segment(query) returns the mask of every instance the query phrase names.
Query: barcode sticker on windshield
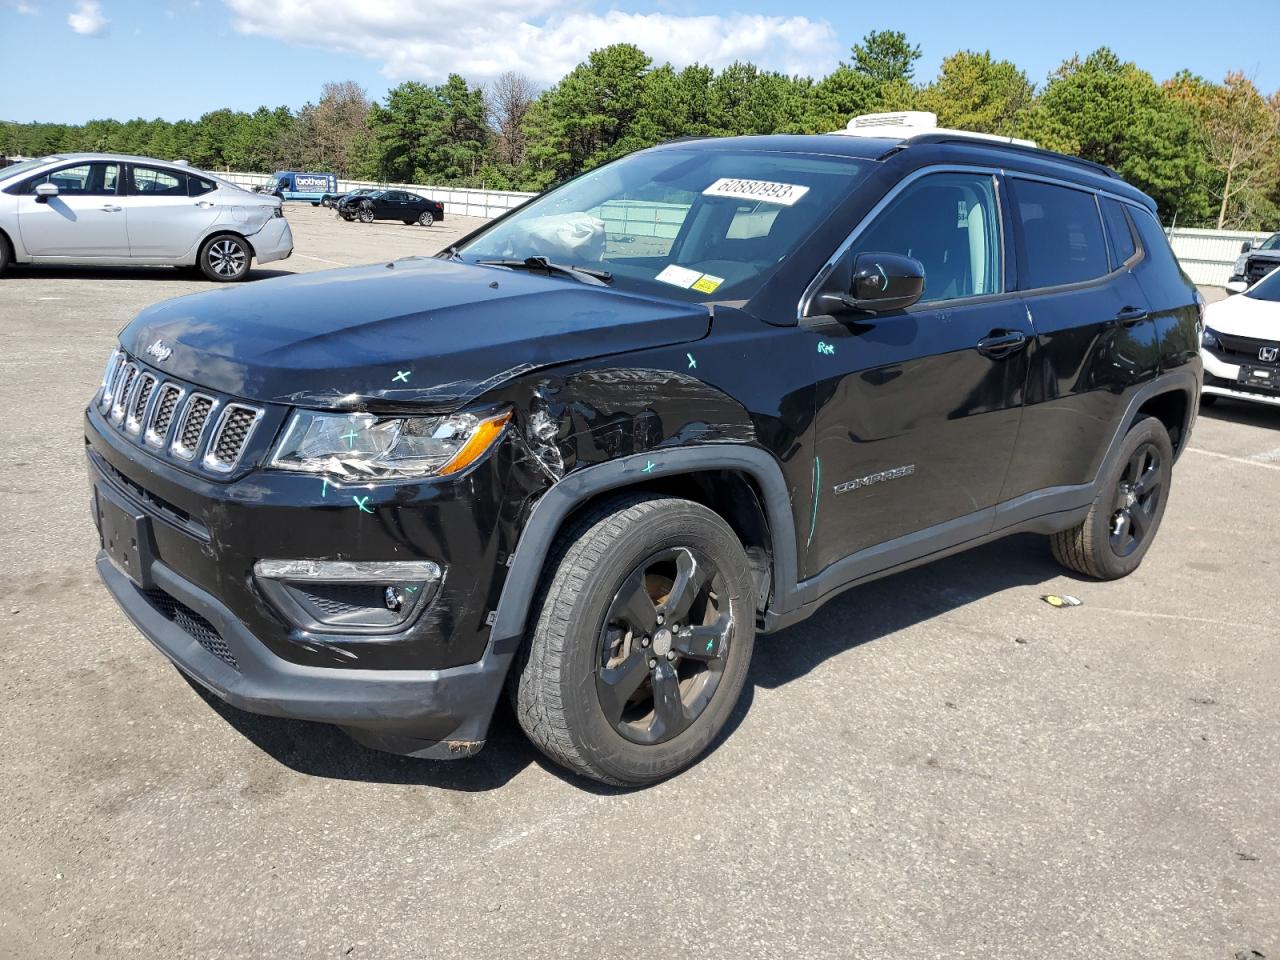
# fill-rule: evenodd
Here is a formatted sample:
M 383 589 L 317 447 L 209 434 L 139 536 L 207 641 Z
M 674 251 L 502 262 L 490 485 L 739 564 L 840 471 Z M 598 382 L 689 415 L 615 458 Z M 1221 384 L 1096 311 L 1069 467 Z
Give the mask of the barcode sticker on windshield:
M 756 180 L 732 178 L 720 178 L 703 191 L 703 195 L 749 199 L 789 206 L 793 205 L 803 197 L 810 188 L 806 186 Z

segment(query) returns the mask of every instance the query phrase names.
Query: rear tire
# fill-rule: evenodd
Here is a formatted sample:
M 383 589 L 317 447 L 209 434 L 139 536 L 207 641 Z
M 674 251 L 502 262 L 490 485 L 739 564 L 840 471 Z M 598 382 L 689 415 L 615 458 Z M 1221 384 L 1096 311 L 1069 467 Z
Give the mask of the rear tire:
M 1139 566 L 1156 535 L 1166 506 L 1171 480 L 1173 449 L 1167 430 L 1160 421 L 1152 417 L 1144 417 L 1136 422 L 1125 437 L 1120 455 L 1104 479 L 1100 491 L 1084 521 L 1071 529 L 1051 535 L 1050 542 L 1054 558 L 1068 569 L 1099 580 L 1113 580 L 1126 576 Z
M 739 698 L 749 666 L 755 631 L 754 586 L 747 557 L 735 533 L 717 514 L 695 502 L 656 495 L 630 494 L 612 498 L 584 515 L 560 536 L 552 551 L 533 611 L 537 618 L 511 678 L 517 718 L 530 739 L 552 760 L 579 774 L 616 786 L 642 786 L 664 779 L 692 764 L 721 732 Z
M 417 219 L 417 223 L 422 226 L 429 227 L 433 224 L 435 219 L 433 213 L 430 211 L 423 211 Z
M 8 267 L 12 259 L 11 247 L 7 238 L 3 233 L 0 233 L 0 276 L 4 273 Z
M 235 282 L 244 280 L 248 275 L 252 260 L 252 252 L 246 240 L 233 234 L 224 234 L 211 237 L 200 250 L 198 261 L 199 269 L 206 278 L 215 282 Z

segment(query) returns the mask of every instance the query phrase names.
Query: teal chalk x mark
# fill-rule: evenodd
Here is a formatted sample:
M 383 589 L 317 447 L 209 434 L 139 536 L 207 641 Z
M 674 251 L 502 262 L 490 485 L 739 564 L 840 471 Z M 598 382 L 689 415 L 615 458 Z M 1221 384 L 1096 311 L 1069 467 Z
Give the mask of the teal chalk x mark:
M 340 439 L 348 440 L 349 449 L 354 447 L 354 442 L 359 434 L 353 429 L 348 432 L 348 433 L 341 436 Z
M 706 651 L 709 652 L 711 651 L 714 645 L 714 637 L 709 639 L 706 645 Z
M 404 588 L 407 592 L 413 593 L 416 592 L 419 588 L 415 586 L 408 586 Z
M 889 284 L 889 279 L 884 269 L 881 264 L 877 263 L 876 266 L 882 279 L 882 284 L 881 289 L 886 291 Z
M 691 353 L 685 353 L 689 361 L 688 369 L 697 369 L 697 364 Z
M 375 512 L 367 506 L 370 497 L 367 495 L 363 497 L 355 496 L 351 497 L 356 504 L 360 511 L 371 514 Z
M 403 371 L 397 371 L 397 374 L 393 378 L 393 382 L 403 382 L 407 383 L 411 372 L 410 370 L 405 370 Z
M 656 466 L 654 462 L 650 460 L 646 460 L 646 465 L 641 472 L 648 474 L 653 472 Z
M 817 345 L 817 353 L 825 355 L 834 355 L 835 351 L 835 347 L 833 344 L 829 344 L 822 341 L 819 341 Z
M 322 497 L 327 496 L 327 491 L 329 483 L 326 477 L 322 481 Z

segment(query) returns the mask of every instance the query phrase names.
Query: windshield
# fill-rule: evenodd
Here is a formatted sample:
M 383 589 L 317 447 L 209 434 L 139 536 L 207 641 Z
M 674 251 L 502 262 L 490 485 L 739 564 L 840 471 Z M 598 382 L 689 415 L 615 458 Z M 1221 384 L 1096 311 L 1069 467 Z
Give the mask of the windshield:
M 1258 249 L 1265 250 L 1275 250 L 1280 249 L 1280 233 L 1276 233 L 1263 242 Z
M 457 250 L 463 260 L 544 258 L 558 264 L 608 271 L 616 288 L 701 302 L 750 298 L 776 266 L 787 258 L 846 197 L 869 169 L 865 162 L 844 158 L 752 151 L 703 149 L 666 148 L 634 154 L 583 175 L 533 201 Z
M 13 177 L 18 176 L 32 169 L 61 158 L 54 156 L 26 160 L 1 169 L 0 170 L 0 180 L 4 180 Z
M 1243 294 L 1249 298 L 1280 303 L 1280 267 L 1269 274 Z

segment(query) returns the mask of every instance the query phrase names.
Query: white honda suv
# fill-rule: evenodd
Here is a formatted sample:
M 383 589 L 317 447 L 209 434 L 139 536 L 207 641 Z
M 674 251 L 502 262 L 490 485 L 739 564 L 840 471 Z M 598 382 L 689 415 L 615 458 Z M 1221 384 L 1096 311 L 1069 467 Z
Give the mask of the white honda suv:
M 1280 267 L 1254 284 L 1243 293 L 1209 305 L 1206 309 L 1201 351 L 1204 364 L 1202 402 L 1211 402 L 1219 396 L 1280 406 Z
M 197 266 L 210 281 L 245 280 L 253 260 L 261 264 L 290 257 L 294 242 L 279 199 L 254 193 L 185 165 L 126 155 L 85 153 L 48 156 L 0 169 L 0 270 L 13 263 Z

